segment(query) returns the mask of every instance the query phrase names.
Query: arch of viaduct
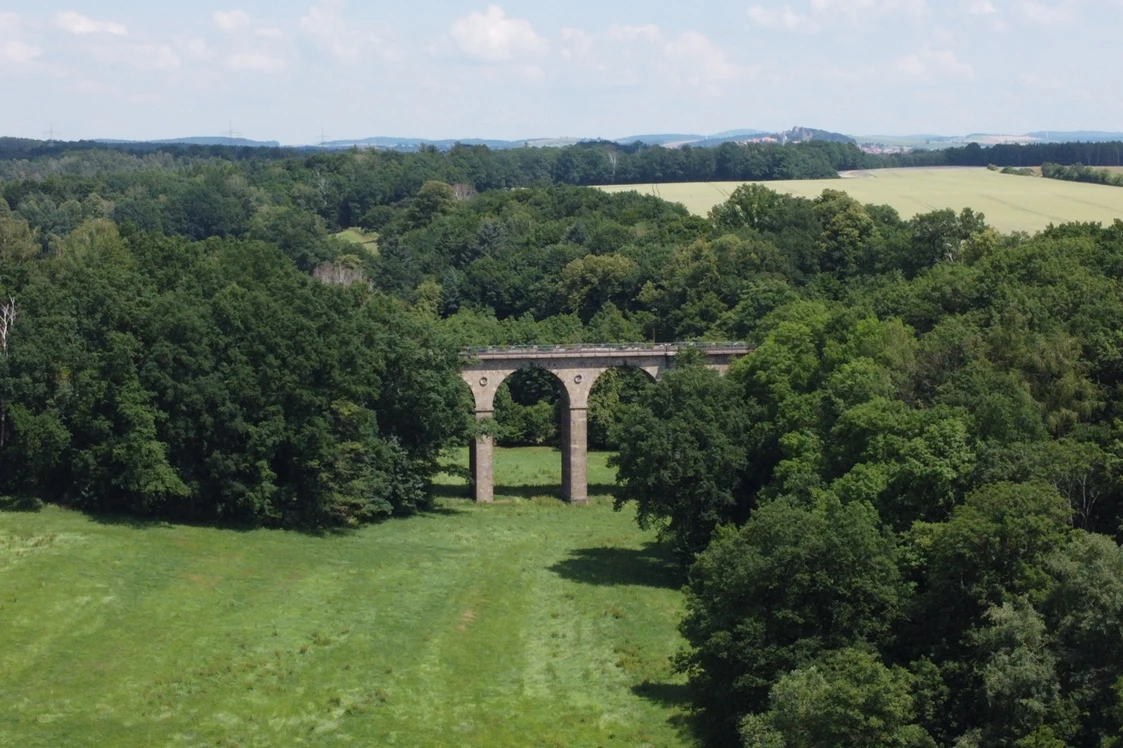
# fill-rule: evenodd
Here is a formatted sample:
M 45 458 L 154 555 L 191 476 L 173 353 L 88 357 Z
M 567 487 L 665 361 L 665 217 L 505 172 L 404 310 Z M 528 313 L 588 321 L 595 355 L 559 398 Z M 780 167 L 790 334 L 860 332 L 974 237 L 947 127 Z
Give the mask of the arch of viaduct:
M 589 395 L 598 378 L 609 369 L 621 367 L 639 368 L 657 381 L 672 365 L 679 352 L 688 348 L 700 352 L 706 365 L 725 374 L 733 360 L 749 352 L 748 346 L 738 344 L 666 344 L 646 346 L 615 346 L 609 345 L 520 347 L 473 349 L 463 354 L 469 361 L 461 373 L 473 393 L 477 418 L 482 420 L 493 416 L 495 396 L 505 380 L 519 370 L 534 367 L 550 371 L 562 382 L 564 395 L 561 436 L 563 495 L 574 505 L 588 504 L 587 459 L 587 422 Z M 494 501 L 494 437 L 480 434 L 470 447 L 470 467 L 475 501 L 482 503 Z

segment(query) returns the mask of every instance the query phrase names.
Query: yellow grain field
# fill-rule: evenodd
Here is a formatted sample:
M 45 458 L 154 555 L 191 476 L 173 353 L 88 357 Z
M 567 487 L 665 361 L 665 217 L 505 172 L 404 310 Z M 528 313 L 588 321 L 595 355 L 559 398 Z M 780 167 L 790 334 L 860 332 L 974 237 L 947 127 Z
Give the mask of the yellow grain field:
M 777 181 L 761 183 L 775 190 L 809 198 L 819 196 L 824 189 L 842 190 L 864 203 L 891 205 L 905 218 L 934 210 L 948 208 L 958 210 L 968 207 L 985 214 L 988 224 L 1002 231 L 1038 231 L 1052 224 L 1093 221 L 1107 224 L 1123 216 L 1123 188 L 1003 174 L 980 168 L 941 168 L 892 169 L 844 173 L 842 179 Z M 715 205 L 725 201 L 742 182 L 710 182 L 602 187 L 611 192 L 633 190 L 681 203 L 694 213 L 704 215 Z

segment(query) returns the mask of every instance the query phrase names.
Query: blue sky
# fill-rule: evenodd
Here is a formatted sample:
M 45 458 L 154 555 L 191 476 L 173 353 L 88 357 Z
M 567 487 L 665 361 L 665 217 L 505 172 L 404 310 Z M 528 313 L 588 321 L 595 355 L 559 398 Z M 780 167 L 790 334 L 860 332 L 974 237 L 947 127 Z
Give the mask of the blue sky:
M 635 0 L 359 2 L 355 0 L 198 0 L 188 3 L 69 0 L 3 0 L 0 11 L 0 134 L 39 137 L 52 125 L 67 139 L 94 137 L 149 138 L 217 134 L 230 124 L 246 137 L 300 143 L 378 135 L 515 138 L 556 136 L 615 137 L 644 132 L 703 132 L 745 127 L 780 129 L 802 124 L 850 133 L 1017 133 L 1041 129 L 1123 129 L 1123 69 L 1119 33 L 1123 28 L 1123 0 L 711 0 L 700 2 Z

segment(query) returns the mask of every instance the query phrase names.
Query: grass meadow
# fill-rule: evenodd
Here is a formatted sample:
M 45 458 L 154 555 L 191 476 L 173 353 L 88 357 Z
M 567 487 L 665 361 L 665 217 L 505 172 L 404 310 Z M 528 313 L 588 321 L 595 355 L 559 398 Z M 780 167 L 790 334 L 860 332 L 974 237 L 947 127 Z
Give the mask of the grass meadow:
M 938 168 L 889 169 L 846 173 L 842 179 L 762 182 L 771 189 L 808 198 L 818 197 L 824 189 L 844 190 L 860 202 L 891 205 L 906 219 L 921 213 L 947 208 L 958 210 L 968 207 L 986 214 L 988 224 L 1004 232 L 1020 231 L 1035 232 L 1053 224 L 1076 221 L 1109 223 L 1123 216 L 1123 188 L 1118 187 L 1006 175 L 983 168 Z M 726 200 L 741 182 L 712 182 L 629 186 L 618 185 L 601 188 L 613 192 L 637 190 L 683 204 L 694 213 L 704 215 L 714 206 Z
M 350 228 L 342 231 L 334 236 L 356 246 L 365 252 L 375 255 L 378 255 L 378 234 L 374 233 L 366 232 L 359 228 Z
M 603 455 L 595 455 L 589 474 L 597 496 L 588 508 L 569 507 L 557 499 L 561 456 L 551 449 L 499 450 L 497 505 L 481 508 L 459 498 L 467 493 L 456 477 L 442 479 L 436 512 L 347 532 L 320 536 L 268 530 L 243 531 L 95 518 L 56 508 L 0 512 L 0 746 L 209 746 L 378 745 L 424 746 L 689 746 L 682 679 L 670 670 L 669 659 L 679 648 L 680 582 L 654 535 L 637 530 L 631 510 L 616 514 L 606 493 L 614 479 Z

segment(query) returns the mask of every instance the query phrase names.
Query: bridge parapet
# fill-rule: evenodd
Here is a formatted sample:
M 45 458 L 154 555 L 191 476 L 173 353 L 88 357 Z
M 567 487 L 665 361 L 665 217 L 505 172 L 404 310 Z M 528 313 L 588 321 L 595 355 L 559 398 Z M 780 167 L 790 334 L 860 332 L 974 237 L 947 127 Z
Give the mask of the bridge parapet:
M 491 359 L 521 357 L 551 358 L 556 357 L 561 358 L 579 356 L 618 355 L 639 356 L 675 356 L 680 352 L 686 350 L 697 350 L 705 354 L 746 355 L 751 349 L 747 344 L 730 342 L 722 343 L 701 343 L 688 342 L 647 345 L 631 344 L 584 344 L 476 347 L 464 349 L 463 354 L 465 358 Z
M 563 491 L 572 504 L 587 504 L 587 412 L 590 393 L 598 378 L 611 368 L 632 367 L 643 370 L 654 380 L 658 380 L 665 371 L 673 367 L 674 359 L 685 350 L 698 351 L 708 366 L 724 374 L 734 360 L 751 352 L 750 346 L 739 343 L 670 343 L 649 345 L 619 344 L 523 346 L 475 348 L 464 350 L 463 355 L 467 362 L 461 374 L 474 395 L 477 418 L 484 419 L 493 415 L 495 397 L 501 384 L 512 374 L 521 369 L 534 367 L 552 372 L 562 382 L 565 399 L 562 427 Z M 494 439 L 489 436 L 479 436 L 471 448 L 471 464 L 476 502 L 491 502 L 494 496 L 493 469 Z

